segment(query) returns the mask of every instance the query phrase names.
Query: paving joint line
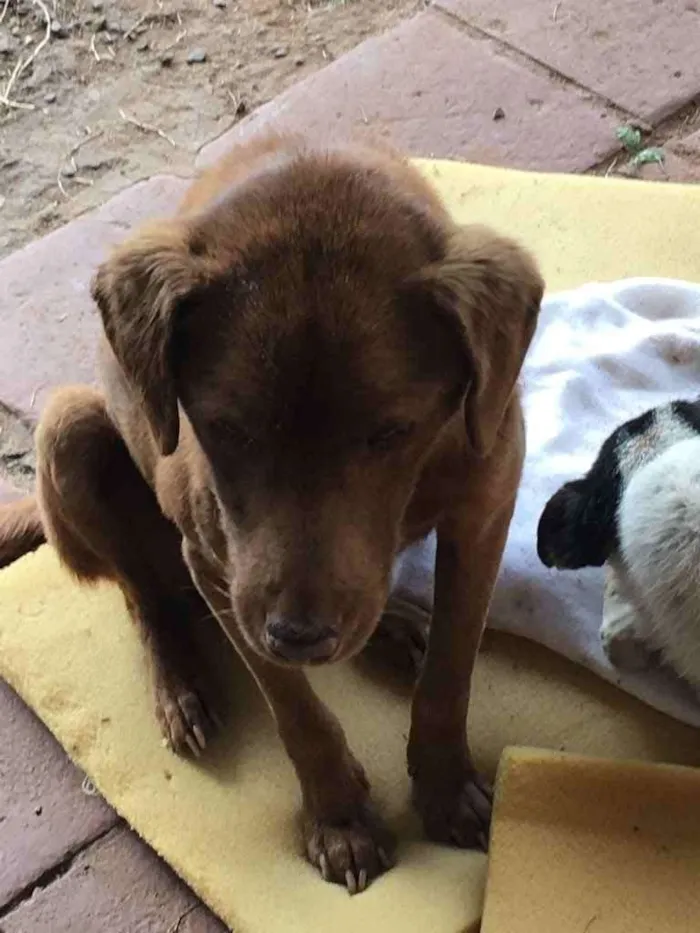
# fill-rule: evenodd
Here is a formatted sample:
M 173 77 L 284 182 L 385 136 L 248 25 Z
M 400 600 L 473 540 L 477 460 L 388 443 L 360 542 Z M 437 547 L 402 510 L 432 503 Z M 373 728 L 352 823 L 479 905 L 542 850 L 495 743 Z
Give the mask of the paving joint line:
M 45 890 L 68 873 L 73 866 L 78 857 L 113 833 L 123 828 L 125 824 L 118 816 L 114 823 L 91 838 L 66 854 L 56 863 L 45 870 L 38 876 L 26 885 L 6 903 L 0 907 L 0 921 L 6 918 L 15 910 L 34 896 L 37 892 Z
M 512 59 L 529 67 L 531 71 L 544 77 L 553 78 L 590 96 L 620 117 L 621 122 L 640 120 L 639 116 L 621 106 L 606 96 L 560 72 L 547 63 L 499 38 L 468 21 L 451 11 L 438 6 L 432 6 L 431 8 L 454 25 L 467 35 L 479 40 L 488 42 L 498 50 L 505 53 Z
M 613 112 L 621 124 L 628 124 L 651 127 L 647 140 L 649 145 L 661 145 L 674 137 L 669 133 L 683 117 L 700 108 L 700 93 L 695 95 L 688 101 L 661 118 L 655 126 L 631 111 L 627 110 L 603 94 L 569 77 L 532 55 L 464 19 L 457 14 L 440 6 L 433 5 L 430 9 L 471 38 L 487 42 L 497 51 L 514 61 L 528 68 L 531 72 L 582 92 L 607 109 Z M 612 140 L 610 153 L 583 169 L 582 174 L 593 173 L 610 167 L 624 152 L 624 148 Z

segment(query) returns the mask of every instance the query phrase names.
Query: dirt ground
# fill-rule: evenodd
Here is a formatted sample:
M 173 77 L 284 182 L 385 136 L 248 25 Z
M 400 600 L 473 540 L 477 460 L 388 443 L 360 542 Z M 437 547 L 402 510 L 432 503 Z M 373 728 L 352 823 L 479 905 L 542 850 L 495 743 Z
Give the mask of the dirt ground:
M 99 204 L 126 185 L 160 171 L 188 172 L 200 147 L 291 84 L 334 59 L 369 36 L 384 31 L 425 5 L 425 0 L 119 0 L 0 0 L 0 257 Z

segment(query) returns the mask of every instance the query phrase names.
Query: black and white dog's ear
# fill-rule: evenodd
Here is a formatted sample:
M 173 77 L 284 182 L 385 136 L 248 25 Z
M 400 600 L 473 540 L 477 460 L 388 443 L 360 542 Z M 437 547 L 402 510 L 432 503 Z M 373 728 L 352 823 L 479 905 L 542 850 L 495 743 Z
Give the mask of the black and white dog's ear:
M 548 501 L 539 520 L 537 534 L 538 557 L 545 566 L 561 569 L 574 569 L 603 566 L 618 546 L 618 510 L 623 491 L 623 481 L 619 465 L 619 457 L 625 429 L 625 424 L 611 434 L 603 444 L 592 467 L 584 477 L 564 484 Z
M 674 417 L 688 430 L 692 431 L 695 435 L 700 435 L 700 396 L 692 401 L 688 400 L 677 400 L 672 403 L 670 407 Z
M 693 401 L 678 400 L 656 408 L 649 409 L 619 426 L 604 442 L 592 467 L 584 477 L 564 484 L 549 500 L 539 520 L 537 534 L 538 557 L 545 566 L 566 569 L 602 566 L 619 547 L 619 511 L 628 480 L 657 454 L 673 443 L 692 433 L 700 436 L 700 398 Z
M 617 535 L 616 510 L 620 485 L 612 483 L 613 488 L 603 489 L 588 477 L 565 484 L 549 501 L 540 517 L 537 533 L 537 550 L 539 559 L 545 566 L 571 570 L 586 567 L 600 567 L 606 562 L 616 546 Z

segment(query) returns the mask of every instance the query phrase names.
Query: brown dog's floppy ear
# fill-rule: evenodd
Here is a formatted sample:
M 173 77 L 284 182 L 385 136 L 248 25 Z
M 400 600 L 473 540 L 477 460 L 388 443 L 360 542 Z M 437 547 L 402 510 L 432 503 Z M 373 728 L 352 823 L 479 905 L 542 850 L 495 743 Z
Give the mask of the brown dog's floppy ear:
M 495 444 L 499 429 L 516 385 L 524 359 L 535 330 L 544 284 L 533 258 L 516 243 L 485 228 L 475 226 L 458 228 L 449 236 L 444 258 L 428 268 L 421 277 L 441 309 L 451 316 L 459 331 L 471 367 L 471 383 L 465 399 L 466 430 L 473 449 L 481 456 L 487 455 Z
M 150 426 L 162 454 L 167 456 L 177 448 L 179 429 L 178 403 L 170 359 L 171 341 L 178 305 L 199 282 L 197 259 L 190 249 L 186 232 L 175 220 L 149 227 L 119 247 L 99 268 L 92 282 L 92 295 L 100 311 L 107 339 L 127 379 L 140 396 Z

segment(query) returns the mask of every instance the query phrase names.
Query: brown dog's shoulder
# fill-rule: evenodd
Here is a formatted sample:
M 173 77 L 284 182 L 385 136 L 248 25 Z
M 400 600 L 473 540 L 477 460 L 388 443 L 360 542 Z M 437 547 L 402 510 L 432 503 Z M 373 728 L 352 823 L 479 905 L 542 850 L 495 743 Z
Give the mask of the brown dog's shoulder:
M 447 211 L 433 186 L 403 153 L 383 141 L 371 142 L 350 139 L 312 145 L 302 134 L 269 132 L 238 144 L 226 152 L 215 162 L 201 172 L 187 191 L 179 209 L 182 214 L 198 213 L 233 188 L 258 173 L 279 167 L 286 161 L 302 158 L 318 171 L 330 158 L 339 156 L 355 165 L 357 169 L 380 171 L 392 180 L 398 189 L 420 200 L 438 215 L 447 218 Z
M 234 146 L 199 174 L 188 189 L 179 207 L 179 213 L 187 215 L 199 212 L 224 193 L 242 182 L 265 165 L 270 166 L 284 158 L 303 151 L 306 147 L 304 139 L 300 134 L 280 134 L 270 132 Z

